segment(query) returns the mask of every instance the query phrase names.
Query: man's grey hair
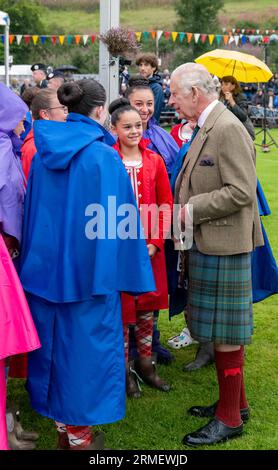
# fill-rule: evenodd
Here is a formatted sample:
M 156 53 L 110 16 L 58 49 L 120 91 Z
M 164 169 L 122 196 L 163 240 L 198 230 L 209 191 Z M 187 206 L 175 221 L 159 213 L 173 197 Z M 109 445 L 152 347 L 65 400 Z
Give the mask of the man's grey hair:
M 219 95 L 212 77 L 208 71 L 203 65 L 194 63 L 187 63 L 181 65 L 174 70 L 171 77 L 178 75 L 179 79 L 179 86 L 182 90 L 186 92 L 191 90 L 193 86 L 199 89 L 208 97 L 213 99 L 217 99 Z

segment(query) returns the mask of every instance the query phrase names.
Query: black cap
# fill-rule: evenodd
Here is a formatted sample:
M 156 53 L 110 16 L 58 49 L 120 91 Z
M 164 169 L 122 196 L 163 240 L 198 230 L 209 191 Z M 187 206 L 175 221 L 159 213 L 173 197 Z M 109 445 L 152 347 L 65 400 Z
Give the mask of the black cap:
M 47 68 L 48 67 L 44 64 L 40 63 L 35 63 L 37 64 L 33 64 L 31 67 L 31 71 L 34 71 L 41 70 L 45 72 L 46 72 Z
M 61 71 L 57 70 L 54 70 L 48 73 L 46 78 L 48 79 L 46 80 L 51 80 L 53 78 L 59 77 L 64 79 L 64 75 Z

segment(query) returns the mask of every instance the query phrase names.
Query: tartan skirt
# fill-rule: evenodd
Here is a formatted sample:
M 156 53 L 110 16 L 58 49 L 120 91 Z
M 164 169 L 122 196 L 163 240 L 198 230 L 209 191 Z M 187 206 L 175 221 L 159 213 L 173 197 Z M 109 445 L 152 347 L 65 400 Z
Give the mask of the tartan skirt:
M 251 263 L 251 253 L 224 256 L 206 255 L 199 252 L 194 244 L 189 253 L 189 291 L 187 311 L 188 315 L 188 324 L 192 337 L 199 342 L 211 341 L 220 344 L 241 345 L 250 344 L 253 331 L 252 296 Z

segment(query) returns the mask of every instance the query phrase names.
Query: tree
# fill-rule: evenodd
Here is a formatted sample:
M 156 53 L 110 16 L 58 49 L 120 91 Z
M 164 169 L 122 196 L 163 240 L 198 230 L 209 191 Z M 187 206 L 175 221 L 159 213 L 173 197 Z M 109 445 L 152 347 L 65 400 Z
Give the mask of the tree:
M 10 32 L 12 34 L 42 34 L 45 32 L 43 23 L 40 18 L 42 9 L 36 0 L 0 0 L 0 9 L 8 13 L 10 18 L 11 25 Z M 30 46 L 26 46 L 22 40 L 22 45 L 12 45 L 10 48 L 10 52 L 14 58 L 14 63 L 20 63 L 29 62 L 30 52 Z
M 179 19 L 176 25 L 176 31 L 199 33 L 214 34 L 219 32 L 218 15 L 224 4 L 224 0 L 176 0 L 175 5 L 175 9 L 179 18 Z M 190 44 L 191 60 L 193 60 L 201 54 L 214 47 L 208 46 L 207 43 L 203 44 L 199 41 L 195 45 L 194 38 Z M 189 50 L 185 52 L 186 59 L 188 60 Z

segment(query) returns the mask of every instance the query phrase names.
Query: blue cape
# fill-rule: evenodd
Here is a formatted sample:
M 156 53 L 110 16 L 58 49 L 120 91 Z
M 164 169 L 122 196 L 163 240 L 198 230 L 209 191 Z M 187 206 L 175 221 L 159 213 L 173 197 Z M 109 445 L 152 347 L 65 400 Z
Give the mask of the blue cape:
M 138 229 L 136 233 L 141 235 L 140 220 L 129 177 L 116 151 L 110 147 L 114 142 L 109 133 L 101 126 L 91 119 L 71 112 L 66 123 L 40 120 L 34 123 L 35 144 L 38 151 L 32 162 L 28 184 L 25 208 L 20 281 L 27 292 L 53 302 L 61 303 L 88 300 L 94 295 L 108 295 L 118 290 L 136 294 L 156 290 L 145 240 L 139 237 L 120 239 L 118 234 L 112 239 L 106 236 L 93 239 L 88 239 L 88 230 L 92 236 L 93 228 L 89 229 L 95 214 L 92 209 L 88 211 L 88 205 L 97 204 L 105 210 L 99 214 L 105 223 L 105 236 L 110 228 L 109 224 L 122 204 L 131 204 L 134 210 Z M 114 211 L 107 218 L 108 197 L 113 197 Z M 115 215 L 117 222 L 123 221 L 124 216 Z

